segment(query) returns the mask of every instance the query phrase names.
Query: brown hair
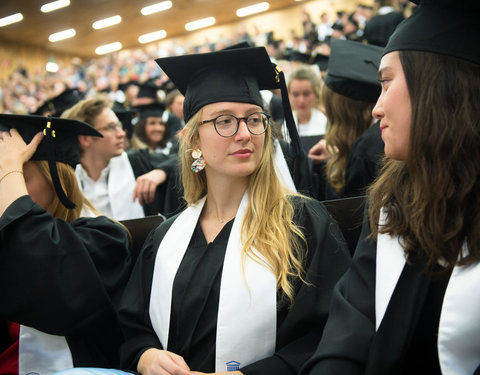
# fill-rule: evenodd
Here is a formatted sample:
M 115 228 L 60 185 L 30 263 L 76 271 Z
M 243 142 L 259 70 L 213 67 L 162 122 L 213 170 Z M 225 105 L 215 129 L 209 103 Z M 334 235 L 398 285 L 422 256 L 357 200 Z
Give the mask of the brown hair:
M 369 211 L 372 236 L 382 233 L 401 236 L 407 259 L 412 262 L 425 261 L 427 269 L 431 270 L 440 261 L 452 267 L 456 264 L 472 264 L 480 261 L 480 125 L 478 112 L 480 92 L 480 66 L 463 60 L 434 53 L 415 51 L 400 51 L 399 55 L 411 99 L 412 115 L 408 154 L 406 161 L 387 160 L 377 181 L 369 188 L 370 204 Z M 381 207 L 386 211 L 386 223 L 378 226 Z M 468 253 L 461 251 L 464 244 L 468 245 Z
M 372 110 L 375 103 L 354 100 L 334 92 L 327 85 L 323 85 L 322 92 L 322 98 L 326 115 L 328 120 L 325 138 L 331 156 L 327 162 L 326 171 L 328 180 L 334 191 L 338 194 L 342 194 L 345 184 L 345 172 L 347 159 L 350 152 L 351 147 L 357 138 L 367 129 L 372 125 Z
M 55 194 L 52 202 L 47 209 L 55 217 L 60 218 L 68 222 L 71 222 L 80 217 L 82 210 L 85 206 L 93 213 L 97 215 L 101 215 L 93 206 L 83 194 L 78 184 L 75 173 L 72 167 L 66 164 L 60 162 L 56 162 L 59 178 L 61 182 L 63 190 L 65 191 L 69 199 L 75 204 L 76 208 L 70 209 L 66 208 L 60 201 L 57 195 Z M 54 188 L 47 161 L 32 161 L 38 168 L 43 176 L 45 177 L 54 192 Z
M 150 117 L 162 117 L 160 116 L 145 116 L 147 117 L 142 117 L 140 121 L 135 125 L 134 130 L 134 135 L 132 138 L 132 146 L 135 148 L 145 148 L 141 145 L 145 145 L 145 147 L 150 147 L 151 143 L 146 134 L 145 127 L 146 129 L 147 119 Z M 165 148 L 170 137 L 168 125 L 162 120 L 165 129 L 162 140 L 155 146 Z

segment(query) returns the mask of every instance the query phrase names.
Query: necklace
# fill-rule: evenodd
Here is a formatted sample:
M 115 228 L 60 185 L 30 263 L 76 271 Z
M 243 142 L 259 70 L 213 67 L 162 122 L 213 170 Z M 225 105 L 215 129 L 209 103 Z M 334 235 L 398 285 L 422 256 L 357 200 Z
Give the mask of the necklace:
M 222 224 L 226 221 L 225 220 L 218 217 L 218 215 L 216 215 L 218 221 Z M 226 220 L 227 222 L 234 218 L 235 216 L 235 215 L 231 217 L 227 220 Z

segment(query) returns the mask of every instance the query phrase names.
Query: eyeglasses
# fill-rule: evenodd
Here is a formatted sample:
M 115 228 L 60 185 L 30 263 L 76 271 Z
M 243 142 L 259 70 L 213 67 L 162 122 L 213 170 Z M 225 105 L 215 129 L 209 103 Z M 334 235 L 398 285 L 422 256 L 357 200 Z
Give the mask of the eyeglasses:
M 240 121 L 243 120 L 246 124 L 249 132 L 254 135 L 260 135 L 264 133 L 269 125 L 270 115 L 262 112 L 255 112 L 246 117 L 237 117 L 231 114 L 223 114 L 212 119 L 199 122 L 199 125 L 211 122 L 213 122 L 216 132 L 222 137 L 232 137 L 238 132 Z
M 118 130 L 123 130 L 123 126 L 121 122 L 117 122 L 119 123 L 112 123 L 106 126 L 101 128 L 97 128 L 96 130 L 101 131 L 107 130 L 110 131 L 114 133 Z

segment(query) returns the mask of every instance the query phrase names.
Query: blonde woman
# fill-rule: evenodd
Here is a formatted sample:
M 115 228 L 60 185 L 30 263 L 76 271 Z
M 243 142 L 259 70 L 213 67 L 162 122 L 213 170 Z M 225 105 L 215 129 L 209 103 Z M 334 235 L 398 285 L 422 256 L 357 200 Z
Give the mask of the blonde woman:
M 118 305 L 121 293 L 130 272 L 130 258 L 127 233 L 123 226 L 105 217 L 85 217 L 96 215 L 96 211 L 82 193 L 77 183 L 73 166 L 78 162 L 79 154 L 77 142 L 77 134 L 100 136 L 98 132 L 87 124 L 76 121 L 36 116 L 0 115 L 0 282 L 2 286 L 2 301 L 0 308 L 1 342 L 0 373 L 49 373 L 77 366 L 118 366 L 118 348 L 123 340 L 114 306 Z
M 185 198 L 189 205 L 185 211 L 163 223 L 147 239 L 124 296 L 124 303 L 120 315 L 127 341 L 122 349 L 123 366 L 143 374 L 244 373 L 294 374 L 309 357 L 321 335 L 334 284 L 349 265 L 349 254 L 339 232 L 320 203 L 285 191 L 278 179 L 273 160 L 273 150 L 268 117 L 264 112 L 260 88 L 278 88 L 275 71 L 264 48 L 246 48 L 204 54 L 164 58 L 156 61 L 181 91 L 186 93 L 184 108 L 187 123 L 181 139 L 180 155 Z

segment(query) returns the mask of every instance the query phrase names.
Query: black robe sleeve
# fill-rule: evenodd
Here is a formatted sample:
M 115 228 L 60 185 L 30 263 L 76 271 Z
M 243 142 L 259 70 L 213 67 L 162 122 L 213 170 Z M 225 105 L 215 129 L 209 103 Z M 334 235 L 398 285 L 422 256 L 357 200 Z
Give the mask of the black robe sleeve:
M 22 196 L 10 205 L 0 219 L 0 280 L 1 290 L 0 318 L 32 327 L 50 334 L 65 336 L 71 348 L 75 364 L 96 365 L 115 365 L 118 361 L 118 349 L 122 339 L 115 308 L 119 305 L 124 286 L 128 278 L 131 266 L 127 232 L 122 226 L 105 217 L 91 218 L 80 218 L 71 223 L 56 218 L 32 201 L 29 196 Z M 93 345 L 97 351 L 75 344 L 92 342 L 92 338 L 102 341 Z M 83 352 L 80 361 L 76 355 L 78 351 Z
M 347 374 L 351 375 L 364 374 L 371 343 L 375 332 L 375 302 L 376 242 L 366 238 L 370 232 L 368 221 L 365 215 L 361 237 L 351 266 L 335 287 L 329 318 L 319 345 L 314 355 L 301 370 L 300 375 L 335 374 Z
M 160 226 L 153 230 L 146 239 L 138 259 L 135 265 L 124 293 L 119 313 L 120 321 L 124 335 L 126 340 L 121 349 L 121 363 L 124 368 L 136 371 L 138 360 L 145 350 L 152 347 L 160 349 L 163 349 L 161 344 L 153 328 L 150 320 L 149 311 L 150 298 L 156 254 L 161 240 L 172 224 L 176 216 L 161 223 Z
M 155 169 L 161 169 L 165 171 L 167 175 L 167 180 L 162 184 L 158 186 L 153 203 L 143 205 L 144 212 L 146 216 L 161 214 L 167 217 L 172 216 L 180 211 L 184 204 L 182 197 L 183 196 L 179 177 L 178 158 L 177 154 L 167 155 L 148 151 L 150 149 L 132 149 L 127 151 L 127 154 L 136 179 L 137 178 Z

